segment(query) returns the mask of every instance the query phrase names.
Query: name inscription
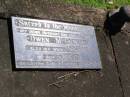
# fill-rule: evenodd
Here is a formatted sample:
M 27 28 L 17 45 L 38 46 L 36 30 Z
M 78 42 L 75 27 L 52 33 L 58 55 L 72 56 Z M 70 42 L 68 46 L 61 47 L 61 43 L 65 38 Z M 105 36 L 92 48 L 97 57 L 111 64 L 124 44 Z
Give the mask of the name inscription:
M 85 69 L 100 69 L 101 65 L 100 58 L 95 35 L 94 27 L 90 26 L 66 23 L 51 21 L 46 20 L 42 20 L 26 18 L 16 17 L 12 17 L 12 26 L 13 32 L 14 48 L 15 54 L 16 68 L 38 68 L 63 69 L 80 69 L 78 68 Z

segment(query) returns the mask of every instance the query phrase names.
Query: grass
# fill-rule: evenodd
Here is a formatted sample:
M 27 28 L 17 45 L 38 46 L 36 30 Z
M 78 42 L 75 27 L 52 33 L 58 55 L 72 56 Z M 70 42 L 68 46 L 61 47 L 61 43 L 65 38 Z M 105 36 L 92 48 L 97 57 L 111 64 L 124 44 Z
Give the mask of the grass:
M 65 0 L 66 3 L 72 4 L 76 4 L 83 5 L 91 7 L 104 8 L 111 9 L 109 8 L 114 8 L 125 5 L 130 5 L 130 0 Z M 111 1 L 113 2 L 110 2 Z

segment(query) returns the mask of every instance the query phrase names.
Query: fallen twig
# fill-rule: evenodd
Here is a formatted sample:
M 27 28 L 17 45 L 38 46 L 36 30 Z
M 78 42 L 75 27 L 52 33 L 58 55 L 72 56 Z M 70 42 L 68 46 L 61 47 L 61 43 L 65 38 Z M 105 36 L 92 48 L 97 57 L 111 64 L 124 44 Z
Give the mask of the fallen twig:
M 62 87 L 58 84 L 66 80 L 72 76 L 76 76 L 75 77 L 81 73 L 88 71 L 89 70 L 82 70 L 84 71 L 75 72 L 77 71 L 69 73 L 61 76 L 56 79 L 61 79 L 59 80 L 48 85 L 48 86 L 52 86 L 53 85 L 59 88 L 60 88 Z

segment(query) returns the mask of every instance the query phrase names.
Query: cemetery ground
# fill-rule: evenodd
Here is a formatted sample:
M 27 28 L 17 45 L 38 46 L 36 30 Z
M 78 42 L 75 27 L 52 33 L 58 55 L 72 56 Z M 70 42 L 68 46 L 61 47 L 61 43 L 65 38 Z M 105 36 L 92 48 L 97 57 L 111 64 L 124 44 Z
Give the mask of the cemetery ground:
M 121 32 L 117 33 L 116 35 L 108 36 L 105 32 L 104 27 L 104 23 L 106 19 L 106 15 L 108 11 L 107 9 L 94 8 L 90 8 L 90 7 L 72 4 L 68 4 L 61 2 L 57 2 L 54 0 L 20 0 L 0 0 L 0 97 L 130 97 L 130 24 L 126 23 Z M 11 55 L 9 39 L 9 33 L 10 33 L 8 20 L 11 15 L 30 16 L 32 17 L 45 19 L 65 22 L 69 22 L 73 23 L 80 24 L 90 25 L 95 27 L 96 35 L 102 63 L 103 69 L 99 70 L 31 70 L 27 71 L 25 70 L 21 71 L 17 71 L 12 69 L 13 64 L 11 62 Z

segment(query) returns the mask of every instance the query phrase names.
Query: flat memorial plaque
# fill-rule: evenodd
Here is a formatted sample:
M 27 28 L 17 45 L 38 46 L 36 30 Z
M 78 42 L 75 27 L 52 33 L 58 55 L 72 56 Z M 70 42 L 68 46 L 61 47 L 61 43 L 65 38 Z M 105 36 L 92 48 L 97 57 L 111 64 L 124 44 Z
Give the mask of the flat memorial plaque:
M 94 27 L 90 26 L 75 24 L 46 20 L 34 19 L 19 17 L 12 16 L 11 18 L 12 22 L 13 42 L 14 46 L 15 64 L 16 69 L 100 69 L 102 68 L 100 58 L 95 32 Z

